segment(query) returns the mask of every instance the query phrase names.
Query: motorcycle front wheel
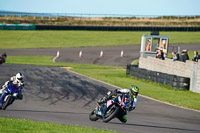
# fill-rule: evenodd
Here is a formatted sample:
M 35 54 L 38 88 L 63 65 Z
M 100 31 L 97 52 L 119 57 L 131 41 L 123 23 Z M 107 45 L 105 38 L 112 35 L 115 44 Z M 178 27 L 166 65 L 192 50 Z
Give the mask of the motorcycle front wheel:
M 91 121 L 96 121 L 100 118 L 97 117 L 95 112 L 97 111 L 95 109 L 90 113 L 89 118 Z
M 3 100 L 2 109 L 5 110 L 6 110 L 7 106 L 8 107 L 10 99 L 11 99 L 11 96 L 9 94 L 4 102 Z
M 112 105 L 106 109 L 105 114 L 103 118 L 103 122 L 107 123 L 108 122 L 114 118 L 118 115 L 121 109 L 119 106 Z

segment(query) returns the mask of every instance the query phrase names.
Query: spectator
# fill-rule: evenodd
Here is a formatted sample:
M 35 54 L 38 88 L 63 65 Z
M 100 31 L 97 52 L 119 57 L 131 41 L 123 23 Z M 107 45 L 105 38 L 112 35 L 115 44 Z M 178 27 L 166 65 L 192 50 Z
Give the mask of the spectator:
M 180 60 L 180 54 L 178 53 L 176 53 L 177 60 Z
M 177 56 L 176 52 L 172 52 L 172 54 L 173 58 L 172 56 L 173 61 L 176 61 L 177 60 Z
M 182 50 L 180 57 L 180 59 L 179 60 L 183 62 L 186 62 L 186 60 L 189 60 L 189 55 L 188 57 L 187 49 L 183 49 L 185 50 Z
M 184 55 L 186 60 L 189 60 L 188 51 L 187 49 L 184 49 L 183 52 Z
M 200 56 L 198 55 L 198 51 L 194 51 L 194 58 L 192 60 L 196 62 L 198 62 L 198 59 L 200 59 Z
M 161 47 L 164 53 L 166 53 L 166 49 L 167 51 L 166 46 L 166 40 L 162 40 Z
M 146 47 L 146 51 L 150 51 L 151 43 L 150 39 L 149 39 Z
M 163 51 L 164 50 L 157 50 L 156 58 L 158 58 L 164 60 L 165 59 L 165 55 Z

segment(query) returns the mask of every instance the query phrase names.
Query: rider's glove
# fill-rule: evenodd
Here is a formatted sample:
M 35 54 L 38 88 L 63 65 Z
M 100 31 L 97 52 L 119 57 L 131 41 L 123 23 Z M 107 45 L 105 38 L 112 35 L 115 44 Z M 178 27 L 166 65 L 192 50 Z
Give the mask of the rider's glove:
M 103 104 L 106 100 L 106 97 L 101 98 L 98 102 L 99 104 Z
M 129 110 L 130 111 L 134 110 L 136 108 L 134 107 L 130 107 Z
M 24 83 L 22 82 L 18 84 L 20 85 L 18 86 L 24 87 Z

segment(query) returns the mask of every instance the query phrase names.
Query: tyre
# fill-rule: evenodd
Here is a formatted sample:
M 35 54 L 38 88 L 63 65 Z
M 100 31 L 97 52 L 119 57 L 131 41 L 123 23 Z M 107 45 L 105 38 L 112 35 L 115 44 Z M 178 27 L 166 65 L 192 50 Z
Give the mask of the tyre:
M 173 81 L 172 81 L 168 79 L 166 81 L 166 85 L 173 86 Z
M 189 90 L 190 84 L 188 83 L 181 83 L 180 81 L 180 88 L 184 90 Z
M 164 79 L 160 78 L 157 78 L 157 83 L 164 84 Z
M 108 108 L 106 109 L 105 114 L 103 120 L 103 122 L 107 123 L 108 122 L 114 118 L 118 115 L 121 109 L 119 106 L 115 106 L 114 104 L 112 105 Z
M 144 75 L 143 79 L 148 80 L 149 80 L 149 76 L 148 75 Z
M 168 75 L 167 78 L 168 80 L 173 81 L 174 81 L 174 75 Z
M 147 76 L 147 80 L 151 80 L 152 77 L 149 75 Z
M 177 76 L 176 79 L 178 82 L 187 83 L 191 82 L 190 81 L 190 78 L 182 77 Z
M 96 121 L 100 118 L 97 117 L 95 112 L 96 110 L 95 109 L 90 113 L 89 118 L 91 121 Z
M 154 71 L 150 71 L 150 76 L 154 77 L 156 74 L 156 72 Z
M 173 88 L 180 88 L 180 82 L 177 82 L 173 81 L 171 85 Z
M 127 69 L 126 71 L 126 75 L 130 75 L 130 69 Z
M 3 110 L 7 110 L 6 109 L 9 104 L 9 100 L 10 102 L 11 96 L 9 95 L 8 94 L 7 99 L 5 95 L 6 100 L 4 102 L 3 100 L 2 108 Z
M 127 65 L 126 71 L 126 75 L 130 75 L 130 65 Z

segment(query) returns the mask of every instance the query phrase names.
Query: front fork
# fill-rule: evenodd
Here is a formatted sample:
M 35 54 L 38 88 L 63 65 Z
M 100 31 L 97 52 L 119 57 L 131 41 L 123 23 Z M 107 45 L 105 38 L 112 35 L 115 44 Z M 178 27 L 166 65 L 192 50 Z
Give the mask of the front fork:
M 6 93 L 8 92 L 4 91 L 1 96 L 0 101 L 3 106 L 3 104 L 4 98 Z
M 96 114 L 102 116 L 103 118 L 106 108 L 107 110 L 107 105 L 104 103 L 103 105 L 99 105 L 97 102 L 96 113 Z

